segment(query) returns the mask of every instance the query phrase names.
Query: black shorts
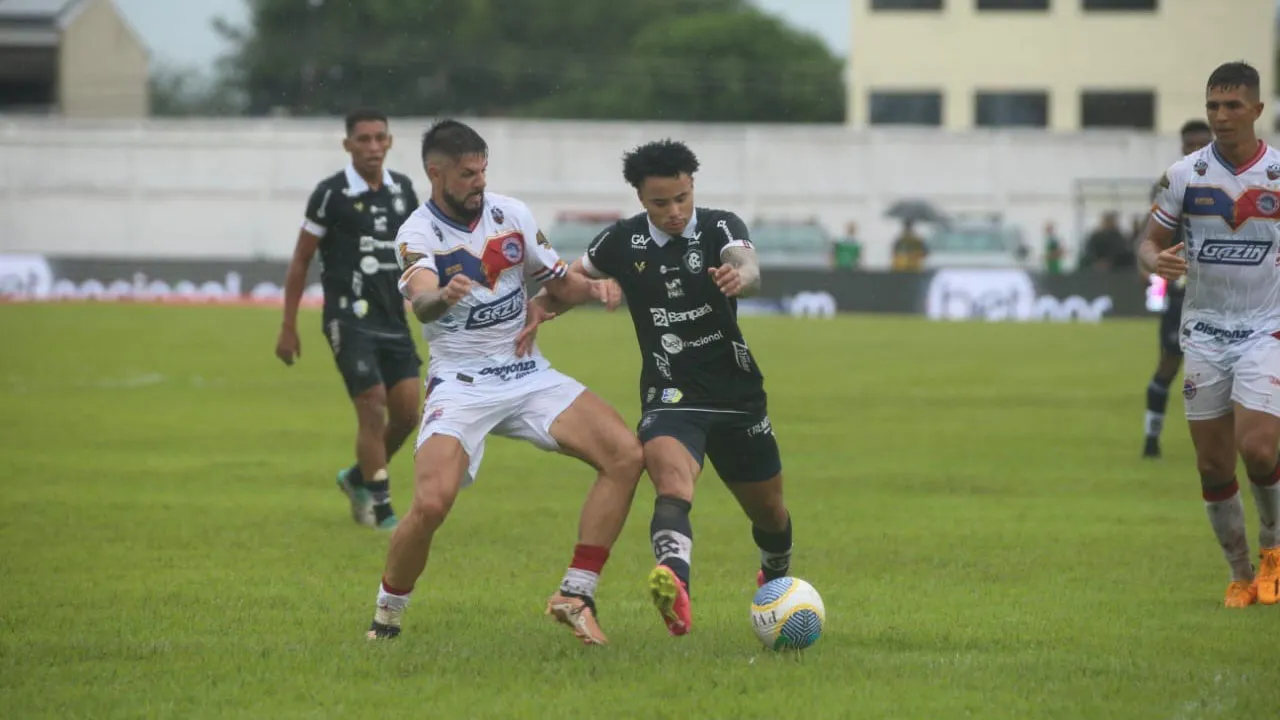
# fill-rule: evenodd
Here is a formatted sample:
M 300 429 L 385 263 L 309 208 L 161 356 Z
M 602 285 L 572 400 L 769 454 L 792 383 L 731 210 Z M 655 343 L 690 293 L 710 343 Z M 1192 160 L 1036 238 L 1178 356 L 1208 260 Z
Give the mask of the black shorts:
M 701 467 L 706 456 L 725 483 L 748 483 L 765 481 L 780 473 L 782 468 L 778 445 L 766 412 L 743 412 L 689 409 L 654 409 L 644 413 L 638 425 L 638 436 L 643 444 L 657 437 L 672 437 L 683 444 Z
M 1162 353 L 1178 357 L 1183 355 L 1179 342 L 1181 329 L 1182 313 L 1182 297 L 1171 298 L 1168 308 L 1161 315 L 1159 326 L 1159 342 Z
M 326 334 L 338 369 L 341 374 L 349 396 L 353 398 L 380 384 L 389 388 L 408 378 L 417 378 L 422 363 L 411 335 L 399 336 L 375 333 L 338 321 L 330 321 L 326 326 Z

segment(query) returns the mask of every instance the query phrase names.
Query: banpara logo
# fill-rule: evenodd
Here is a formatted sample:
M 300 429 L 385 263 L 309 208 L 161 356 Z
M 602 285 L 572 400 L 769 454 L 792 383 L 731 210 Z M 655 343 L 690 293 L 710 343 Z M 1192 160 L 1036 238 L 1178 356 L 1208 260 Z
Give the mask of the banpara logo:
M 1073 321 L 1098 322 L 1113 305 L 1110 296 L 1101 296 L 1091 301 L 1077 295 L 1061 299 L 1048 295 L 1038 295 L 1033 280 L 1025 271 L 1006 269 L 943 269 L 935 274 L 927 290 L 925 311 L 928 318 L 937 320 L 1038 321 L 1046 320 L 1061 322 Z

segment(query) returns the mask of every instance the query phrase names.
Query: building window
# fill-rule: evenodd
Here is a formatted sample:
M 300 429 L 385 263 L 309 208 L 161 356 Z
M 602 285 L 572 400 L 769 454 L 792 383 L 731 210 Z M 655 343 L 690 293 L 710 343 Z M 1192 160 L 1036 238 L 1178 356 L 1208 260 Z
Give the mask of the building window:
M 1049 97 L 1046 92 L 1027 91 L 1001 92 L 980 91 L 976 94 L 975 111 L 975 125 L 981 127 L 1028 127 L 1043 128 L 1048 126 Z
M 920 91 L 874 91 L 870 97 L 870 123 L 874 125 L 915 125 L 938 126 L 942 124 L 942 96 L 940 92 Z
M 871 7 L 872 11 L 917 10 L 943 10 L 943 0 L 872 0 Z
M 1158 7 L 1158 0 L 1083 0 L 1083 10 L 1088 11 L 1156 11 Z
M 1081 126 L 1085 128 L 1129 128 L 1153 130 L 1155 126 L 1155 114 L 1156 100 L 1155 93 L 1150 91 L 1086 91 L 1082 93 L 1081 108 Z
M 1050 9 L 1050 0 L 977 0 L 977 8 L 979 11 L 990 10 L 1016 10 L 1042 11 Z

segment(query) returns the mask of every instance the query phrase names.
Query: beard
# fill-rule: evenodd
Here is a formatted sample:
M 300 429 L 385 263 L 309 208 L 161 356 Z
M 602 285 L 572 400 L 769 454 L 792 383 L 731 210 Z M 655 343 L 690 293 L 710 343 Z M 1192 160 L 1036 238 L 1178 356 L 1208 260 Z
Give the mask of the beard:
M 450 212 L 457 217 L 469 223 L 479 217 L 483 209 L 483 194 L 480 195 L 481 201 L 480 205 L 475 208 L 470 208 L 465 205 L 465 198 L 460 200 L 452 196 L 447 192 L 443 192 L 442 197 Z

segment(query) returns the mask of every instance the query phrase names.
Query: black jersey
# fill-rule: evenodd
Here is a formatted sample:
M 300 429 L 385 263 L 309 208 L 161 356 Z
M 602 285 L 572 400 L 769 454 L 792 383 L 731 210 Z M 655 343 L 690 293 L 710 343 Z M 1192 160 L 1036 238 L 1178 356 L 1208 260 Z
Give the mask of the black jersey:
M 698 208 L 684 236 L 673 237 L 651 226 L 645 214 L 618 221 L 598 235 L 589 246 L 584 262 L 589 272 L 611 276 L 621 285 L 632 318 L 642 356 L 640 387 L 643 408 L 682 407 L 756 411 L 765 408 L 763 377 L 737 323 L 737 301 L 722 294 L 709 272 L 721 264 L 721 254 L 729 247 L 750 247 L 747 228 L 740 218 L 728 211 Z
M 397 286 L 400 271 L 395 251 L 395 239 L 400 226 L 419 204 L 411 180 L 400 173 L 385 171 L 382 186 L 375 191 L 350 167 L 327 178 L 317 185 L 307 204 L 303 229 L 320 237 L 321 281 L 324 293 L 324 322 L 338 321 L 378 333 L 409 334 L 403 298 Z

